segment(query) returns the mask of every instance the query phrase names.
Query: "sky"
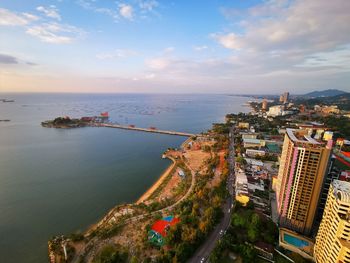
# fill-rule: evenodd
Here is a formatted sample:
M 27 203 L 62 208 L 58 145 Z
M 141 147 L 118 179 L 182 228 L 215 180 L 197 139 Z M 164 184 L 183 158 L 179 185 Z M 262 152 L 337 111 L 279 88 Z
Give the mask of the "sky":
M 63 92 L 112 93 L 116 92 L 133 93 L 214 93 L 247 94 L 276 94 L 286 91 L 296 94 L 302 94 L 309 91 L 335 88 L 350 92 L 350 0 L 344 0 L 223 0 L 193 1 L 129 0 L 122 1 L 106 0 L 53 0 L 49 1 L 31 0 L 0 0 L 0 92 Z

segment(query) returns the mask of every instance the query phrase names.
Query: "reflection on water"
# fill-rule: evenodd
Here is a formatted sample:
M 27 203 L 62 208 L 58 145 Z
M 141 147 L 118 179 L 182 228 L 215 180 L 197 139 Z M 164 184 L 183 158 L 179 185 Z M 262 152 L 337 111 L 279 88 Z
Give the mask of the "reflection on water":
M 139 127 L 147 127 L 154 126 L 160 129 L 196 133 L 209 128 L 212 122 L 223 121 L 225 114 L 230 112 L 247 111 L 242 105 L 247 98 L 218 95 L 138 95 L 124 94 L 119 95 L 85 94 L 6 94 L 5 98 L 16 99 L 13 103 L 0 103 L 0 119 L 10 119 L 10 122 L 0 122 L 0 262 L 25 262 L 34 263 L 47 262 L 47 240 L 55 234 L 71 232 L 84 229 L 89 225 L 95 222 L 114 206 L 123 202 L 133 202 L 152 184 L 167 166 L 169 162 L 160 158 L 163 151 L 170 147 L 176 147 L 185 139 L 181 137 L 103 128 L 57 129 L 42 128 L 39 123 L 45 120 L 67 115 L 73 117 L 97 115 L 108 110 L 112 121 L 122 124 L 133 124 Z

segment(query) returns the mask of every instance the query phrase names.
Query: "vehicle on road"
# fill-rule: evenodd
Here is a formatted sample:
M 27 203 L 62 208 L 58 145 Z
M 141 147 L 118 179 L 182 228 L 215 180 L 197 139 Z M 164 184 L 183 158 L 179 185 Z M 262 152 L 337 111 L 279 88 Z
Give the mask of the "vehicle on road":
M 204 257 L 203 257 L 200 262 L 200 263 L 204 263 L 205 259 Z

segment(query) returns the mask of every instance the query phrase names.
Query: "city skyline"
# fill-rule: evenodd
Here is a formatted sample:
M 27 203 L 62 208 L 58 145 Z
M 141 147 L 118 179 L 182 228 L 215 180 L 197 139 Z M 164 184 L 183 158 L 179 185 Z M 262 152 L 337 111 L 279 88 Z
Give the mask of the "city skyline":
M 350 69 L 350 36 L 348 27 L 349 21 L 350 2 L 345 0 L 327 1 L 287 1 L 283 0 L 267 1 L 213 1 L 203 4 L 178 1 L 173 2 L 149 0 L 114 1 L 88 0 L 68 1 L 64 0 L 34 1 L 3 1 L 0 5 L 0 92 L 78 92 L 175 93 L 230 93 L 243 94 L 264 93 L 277 94 L 288 90 L 295 94 L 300 94 L 315 90 L 333 88 L 349 91 Z

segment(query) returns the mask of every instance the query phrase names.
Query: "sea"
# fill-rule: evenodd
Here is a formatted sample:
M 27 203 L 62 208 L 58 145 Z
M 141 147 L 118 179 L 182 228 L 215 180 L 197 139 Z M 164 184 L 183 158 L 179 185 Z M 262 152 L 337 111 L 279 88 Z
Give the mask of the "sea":
M 178 147 L 186 138 L 184 137 L 99 127 L 89 127 L 69 129 L 42 128 L 40 122 L 60 116 L 78 117 L 98 115 L 102 112 L 109 112 L 111 122 L 139 127 L 156 127 L 160 129 L 196 133 L 208 130 L 213 122 L 223 122 L 226 113 L 248 112 L 250 107 L 244 106 L 249 98 L 228 95 L 168 94 L 76 94 L 19 93 L 12 94 L 0 93 L 0 99 L 14 99 L 14 102 L 0 102 L 0 120 L 9 119 L 9 122 L 0 122 L 0 263 L 40 263 L 48 262 L 47 241 L 55 235 L 84 231 L 88 227 L 99 220 L 113 207 L 119 204 L 134 202 L 156 181 L 170 162 L 161 158 L 163 152 L 169 147 Z

